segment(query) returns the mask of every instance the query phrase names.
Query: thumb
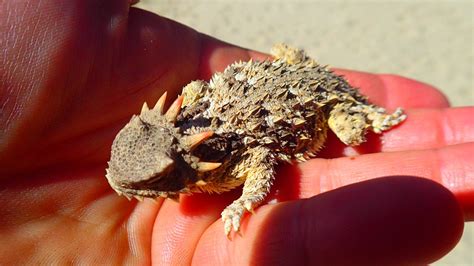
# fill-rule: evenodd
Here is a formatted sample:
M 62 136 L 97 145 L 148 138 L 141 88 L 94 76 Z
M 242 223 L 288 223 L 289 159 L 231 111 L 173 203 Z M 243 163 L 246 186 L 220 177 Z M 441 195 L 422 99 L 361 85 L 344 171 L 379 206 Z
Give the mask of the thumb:
M 105 1 L 85 0 L 65 1 L 57 0 L 31 1 L 6 1 L 0 13 L 0 33 L 2 37 L 2 53 L 0 57 L 0 98 L 2 105 L 0 116 L 0 162 L 7 163 L 8 159 L 23 155 L 27 152 L 30 156 L 65 143 L 120 122 L 127 117 L 146 99 L 155 98 L 162 93 L 158 88 L 176 89 L 197 76 L 199 63 L 200 35 L 192 29 L 150 13 L 130 7 L 129 0 L 111 0 Z M 97 140 L 103 144 L 102 140 L 110 141 L 111 137 L 107 136 Z M 12 166 L 23 163 L 10 160 Z

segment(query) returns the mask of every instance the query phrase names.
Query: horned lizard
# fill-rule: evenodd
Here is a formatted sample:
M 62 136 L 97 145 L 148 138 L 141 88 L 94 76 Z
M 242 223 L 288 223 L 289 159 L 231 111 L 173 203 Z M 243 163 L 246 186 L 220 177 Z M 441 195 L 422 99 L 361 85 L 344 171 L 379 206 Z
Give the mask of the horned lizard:
M 128 124 L 119 132 L 114 141 L 106 176 L 112 188 L 120 195 L 141 199 L 145 197 L 166 197 L 177 199 L 180 193 L 193 193 L 197 192 L 220 193 L 230 190 L 243 184 L 243 194 L 221 212 L 225 233 L 228 237 L 232 229 L 238 233 L 243 214 L 248 211 L 252 212 L 265 198 L 269 191 L 275 175 L 275 165 L 281 162 L 304 161 L 315 156 L 326 140 L 328 128 L 332 130 L 342 142 L 348 145 L 357 145 L 364 142 L 367 129 L 379 134 L 402 122 L 407 117 L 400 108 L 390 115 L 382 108 L 372 104 L 343 78 L 307 56 L 304 51 L 280 44 L 272 48 L 271 52 L 275 59 L 266 61 L 237 62 L 229 66 L 221 73 L 215 73 L 210 82 L 194 81 L 184 87 L 182 96 L 178 96 L 164 114 L 166 91 L 151 110 L 145 102 L 139 115 L 134 115 Z

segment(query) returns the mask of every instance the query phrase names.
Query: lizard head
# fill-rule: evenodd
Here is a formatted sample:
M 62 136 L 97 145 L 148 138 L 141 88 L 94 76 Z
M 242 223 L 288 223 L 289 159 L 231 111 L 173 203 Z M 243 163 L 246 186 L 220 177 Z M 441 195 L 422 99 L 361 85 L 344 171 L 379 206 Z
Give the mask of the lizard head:
M 211 136 L 213 132 L 207 131 L 193 135 L 183 136 L 175 125 L 176 119 L 180 111 L 184 96 L 179 96 L 170 107 L 167 112 L 163 114 L 164 105 L 166 98 L 166 92 L 158 101 L 154 109 L 149 109 L 145 102 L 139 116 L 134 115 L 131 119 L 117 135 L 112 145 L 112 150 L 106 177 L 114 190 L 120 195 L 124 195 L 128 197 L 134 196 L 139 199 L 143 197 L 166 197 L 177 198 L 180 192 L 185 192 L 187 180 L 191 176 L 195 176 L 200 167 L 206 170 L 220 165 L 209 163 L 201 162 L 196 158 L 192 158 L 189 154 L 190 150 Z

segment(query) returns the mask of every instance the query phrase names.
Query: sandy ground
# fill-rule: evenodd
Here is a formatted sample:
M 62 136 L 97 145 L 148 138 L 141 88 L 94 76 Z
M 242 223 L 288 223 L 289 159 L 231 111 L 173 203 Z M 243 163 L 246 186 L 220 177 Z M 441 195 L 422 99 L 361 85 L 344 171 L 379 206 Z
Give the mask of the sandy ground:
M 474 105 L 474 0 L 402 1 L 375 0 L 369 1 L 343 0 L 331 1 L 306 1 L 276 0 L 270 1 L 216 0 L 212 1 L 196 0 L 191 1 L 175 0 L 162 1 L 154 0 L 143 0 L 138 6 L 175 20 L 220 39 L 246 47 L 266 52 L 274 42 L 285 42 L 305 49 L 321 63 L 337 67 L 382 73 L 394 73 L 426 82 L 439 88 L 450 100 L 452 106 L 461 106 Z M 466 225 L 464 235 L 457 247 L 434 265 L 474 265 L 474 222 Z

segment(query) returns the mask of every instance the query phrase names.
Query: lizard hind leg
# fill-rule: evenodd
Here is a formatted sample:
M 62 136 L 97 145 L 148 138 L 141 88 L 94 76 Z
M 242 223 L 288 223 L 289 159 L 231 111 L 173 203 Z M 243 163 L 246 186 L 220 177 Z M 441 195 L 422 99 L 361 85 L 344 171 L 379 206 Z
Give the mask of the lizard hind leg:
M 332 109 L 329 114 L 328 123 L 329 127 L 344 144 L 353 146 L 361 143 L 365 141 L 365 137 L 366 131 L 370 126 L 364 113 L 351 111 L 352 106 L 353 108 L 353 103 L 337 103 Z
M 336 104 L 330 112 L 328 120 L 328 124 L 331 129 L 344 144 L 353 146 L 360 144 L 365 141 L 365 134 L 368 129 L 379 134 L 402 122 L 407 117 L 399 107 L 393 114 L 387 114 L 384 108 L 379 107 L 372 105 L 362 104 L 358 104 L 354 102 L 344 102 Z
M 253 212 L 253 209 L 262 203 L 269 192 L 274 178 L 274 168 L 275 160 L 269 149 L 262 147 L 255 147 L 246 152 L 248 156 L 236 165 L 234 171 L 246 175 L 242 194 L 238 199 L 224 209 L 224 210 L 221 214 L 224 225 L 225 234 L 229 237 L 231 231 L 239 232 L 242 217 L 247 212 Z
M 371 127 L 372 131 L 376 133 L 380 133 L 389 129 L 392 127 L 397 125 L 406 119 L 406 116 L 401 108 L 397 108 L 393 114 L 387 114 L 383 108 L 379 108 L 371 106 L 367 107 L 365 111 L 369 120 L 371 121 Z

